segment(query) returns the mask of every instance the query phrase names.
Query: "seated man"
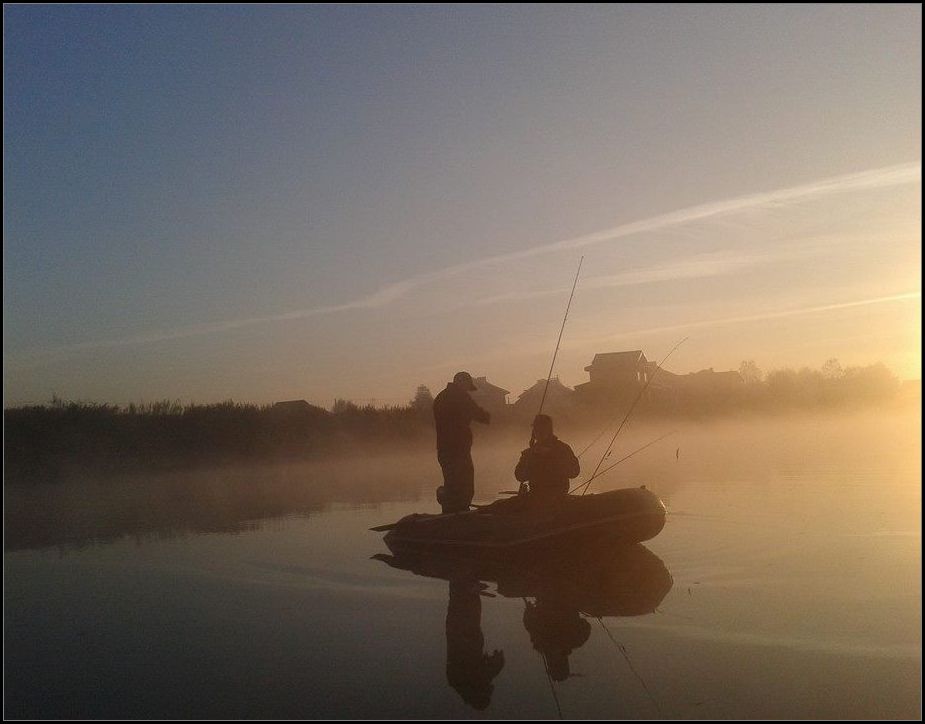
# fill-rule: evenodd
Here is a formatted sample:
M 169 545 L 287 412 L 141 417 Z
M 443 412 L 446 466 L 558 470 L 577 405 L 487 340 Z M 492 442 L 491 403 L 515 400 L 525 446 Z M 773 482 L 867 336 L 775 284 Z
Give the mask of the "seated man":
M 530 447 L 522 452 L 521 457 L 515 469 L 515 477 L 520 483 L 529 482 L 529 496 L 545 500 L 567 495 L 569 488 L 569 480 L 578 476 L 580 472 L 579 462 L 572 449 L 553 434 L 552 420 L 549 416 L 541 414 L 536 416 L 533 423 L 533 441 Z

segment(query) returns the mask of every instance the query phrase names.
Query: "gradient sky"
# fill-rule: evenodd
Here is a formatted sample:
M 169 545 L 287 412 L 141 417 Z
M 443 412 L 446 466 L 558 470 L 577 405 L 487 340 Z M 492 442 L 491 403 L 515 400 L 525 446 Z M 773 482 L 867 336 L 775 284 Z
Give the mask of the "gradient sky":
M 904 379 L 921 377 L 921 7 L 917 5 L 669 6 L 5 6 L 4 15 L 4 393 L 7 406 L 63 398 L 114 402 L 306 399 L 328 407 L 335 397 L 405 403 L 420 383 L 436 392 L 460 368 L 518 393 L 546 374 L 579 256 L 586 257 L 556 370 L 566 385 L 581 383 L 593 353 L 639 348 L 658 360 L 682 337 L 691 337 L 667 365 L 675 372 L 735 368 L 746 358 L 764 368 L 885 362 Z

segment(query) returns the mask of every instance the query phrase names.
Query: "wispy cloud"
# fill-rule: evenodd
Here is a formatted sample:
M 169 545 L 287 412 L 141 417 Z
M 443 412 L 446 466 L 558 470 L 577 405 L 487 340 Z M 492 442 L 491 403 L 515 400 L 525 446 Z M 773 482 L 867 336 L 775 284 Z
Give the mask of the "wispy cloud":
M 921 299 L 921 291 L 912 291 L 892 295 L 830 304 L 763 312 L 747 315 L 699 320 L 695 320 L 679 324 L 639 329 L 622 333 L 578 340 L 574 340 L 567 346 L 580 346 L 668 332 L 685 331 L 693 329 L 779 319 L 802 315 L 825 312 L 856 307 Z
M 345 303 L 297 310 L 271 315 L 184 326 L 105 340 L 95 340 L 35 350 L 12 352 L 4 356 L 7 362 L 27 362 L 38 357 L 71 353 L 100 348 L 112 348 L 153 343 L 228 331 L 259 324 L 307 318 L 354 310 L 379 308 L 390 304 L 417 289 L 468 271 L 558 252 L 581 249 L 635 235 L 723 217 L 745 211 L 776 208 L 843 193 L 884 188 L 921 182 L 921 163 L 903 164 L 825 179 L 792 187 L 742 196 L 683 209 L 587 234 L 504 254 L 491 256 L 412 276 Z M 652 269 L 600 278 L 593 283 L 603 286 L 616 286 L 663 279 L 686 278 L 719 272 L 716 262 L 703 261 L 673 268 Z M 536 295 L 556 293 L 561 290 L 550 291 Z
M 662 282 L 714 277 L 737 273 L 764 265 L 792 260 L 808 258 L 819 254 L 827 247 L 805 244 L 801 247 L 779 249 L 768 252 L 743 252 L 736 250 L 727 250 L 694 255 L 612 275 L 600 275 L 582 279 L 581 285 L 584 290 L 634 286 Z M 510 292 L 483 298 L 472 302 L 471 306 L 484 306 L 504 302 L 527 300 L 569 293 L 570 287 L 564 286 L 526 292 Z

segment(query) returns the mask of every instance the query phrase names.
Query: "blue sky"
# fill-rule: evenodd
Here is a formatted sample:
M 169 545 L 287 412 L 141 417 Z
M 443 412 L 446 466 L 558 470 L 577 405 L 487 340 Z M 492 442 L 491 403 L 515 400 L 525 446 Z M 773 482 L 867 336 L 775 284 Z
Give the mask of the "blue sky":
M 122 402 L 158 398 L 255 400 L 303 397 L 328 405 L 334 396 L 401 401 L 421 382 L 438 388 L 458 368 L 469 368 L 516 392 L 544 374 L 578 256 L 587 255 L 560 372 L 566 384 L 578 383 L 593 352 L 640 347 L 656 358 L 685 323 L 698 331 L 675 362 L 677 370 L 732 367 L 748 357 L 765 366 L 885 361 L 904 376 L 920 376 L 920 294 L 921 8 L 913 5 L 685 6 L 17 6 L 4 7 L 4 388 L 7 405 L 64 397 Z M 566 243 L 616 229 L 593 243 Z M 878 341 L 858 344 L 865 331 Z

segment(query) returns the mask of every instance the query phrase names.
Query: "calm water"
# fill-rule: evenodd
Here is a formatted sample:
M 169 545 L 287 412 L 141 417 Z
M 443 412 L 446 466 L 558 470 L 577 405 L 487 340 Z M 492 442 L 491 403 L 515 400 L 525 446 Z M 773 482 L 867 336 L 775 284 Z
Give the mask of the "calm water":
M 8 717 L 283 718 L 917 718 L 921 713 L 921 455 L 918 416 L 737 423 L 686 429 L 621 466 L 597 490 L 645 483 L 666 499 L 669 519 L 660 536 L 630 551 L 571 551 L 560 561 L 535 561 L 531 569 L 472 570 L 438 563 L 416 572 L 390 566 L 382 536 L 367 529 L 415 511 L 432 511 L 436 464 L 428 454 L 330 465 L 106 483 L 91 481 L 29 491 L 7 490 L 5 569 L 5 713 Z M 508 487 L 519 444 L 478 440 L 477 485 L 483 500 Z M 662 432 L 651 428 L 627 436 L 624 453 Z

